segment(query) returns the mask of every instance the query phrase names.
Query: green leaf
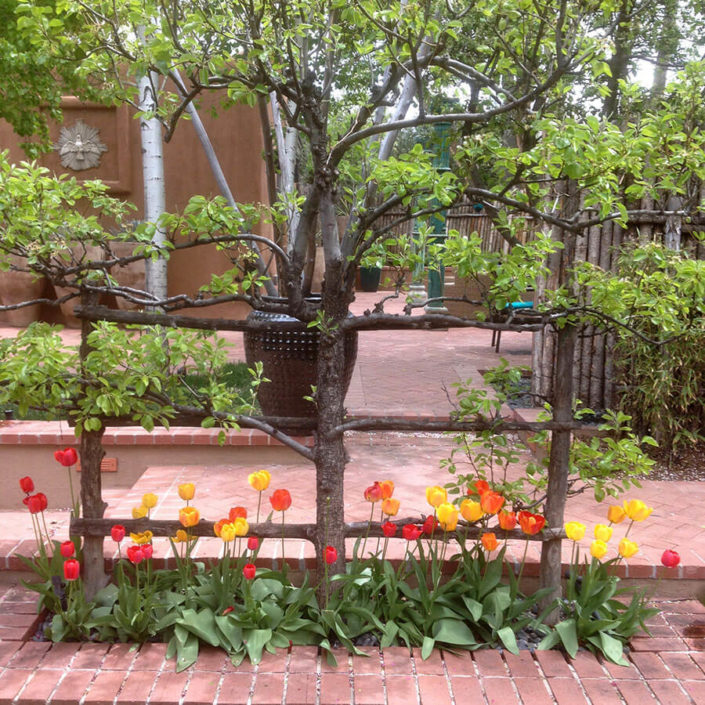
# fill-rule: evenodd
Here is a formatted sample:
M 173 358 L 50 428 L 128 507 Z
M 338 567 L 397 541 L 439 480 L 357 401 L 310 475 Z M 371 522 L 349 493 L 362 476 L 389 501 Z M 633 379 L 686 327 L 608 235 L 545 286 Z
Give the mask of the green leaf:
M 257 664 L 261 659 L 263 649 L 272 637 L 272 629 L 254 629 L 243 632 L 243 642 L 250 660 L 253 664 Z
M 578 649 L 577 630 L 575 620 L 570 619 L 557 623 L 555 628 L 566 650 L 571 657 L 575 659 Z
M 519 651 L 515 634 L 512 628 L 507 626 L 496 631 L 498 636 L 508 651 L 513 654 L 518 655 Z
M 434 624 L 432 631 L 435 641 L 462 646 L 468 646 L 476 643 L 473 633 L 465 623 L 459 620 L 451 619 L 442 619 Z
M 425 636 L 423 640 L 421 654 L 423 660 L 428 659 L 432 652 L 435 645 L 435 640 L 429 636 Z
M 243 635 L 242 628 L 237 625 L 229 616 L 215 616 L 215 623 L 217 628 L 222 635 L 221 644 L 228 650 L 238 651 L 243 645 Z
M 211 609 L 206 608 L 198 612 L 192 609 L 184 609 L 181 616 L 177 623 L 179 625 L 210 645 L 215 646 L 220 646 L 220 641 L 216 632 L 216 627 L 214 615 Z
M 604 655 L 611 661 L 622 666 L 627 666 L 629 665 L 624 657 L 624 647 L 622 642 L 605 632 L 600 633 L 601 648 Z

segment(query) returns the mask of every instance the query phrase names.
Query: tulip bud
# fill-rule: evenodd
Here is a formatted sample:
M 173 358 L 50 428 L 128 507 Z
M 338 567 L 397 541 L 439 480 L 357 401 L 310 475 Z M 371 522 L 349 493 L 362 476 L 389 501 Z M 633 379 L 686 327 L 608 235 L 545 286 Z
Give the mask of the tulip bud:
M 597 524 L 594 529 L 594 534 L 595 538 L 606 543 L 611 539 L 613 531 L 612 527 L 602 524 Z
M 394 482 L 390 480 L 385 480 L 379 482 L 382 492 L 382 500 L 386 500 L 392 497 L 394 490 Z
M 247 548 L 251 551 L 255 551 L 258 549 L 259 545 L 259 539 L 256 537 L 252 536 L 248 538 L 247 544 Z
M 153 493 L 146 493 L 142 498 L 142 505 L 148 509 L 154 508 L 158 501 L 158 497 Z
M 466 499 L 461 502 L 460 509 L 461 514 L 466 521 L 470 523 L 473 523 L 479 520 L 485 514 L 480 503 L 480 502 L 468 499 Z
M 111 538 L 116 542 L 120 543 L 124 538 L 126 534 L 126 530 L 124 526 L 120 525 L 114 525 L 111 529 Z
M 374 484 L 366 488 L 363 494 L 364 499 L 369 502 L 374 503 L 382 499 L 383 491 L 382 487 L 379 482 L 375 482 Z
M 69 467 L 73 465 L 77 462 L 78 458 L 77 452 L 73 447 L 68 447 L 63 450 L 55 451 L 54 456 L 57 461 L 64 467 Z
M 421 531 L 416 525 L 412 524 L 405 524 L 402 530 L 402 534 L 404 538 L 408 541 L 414 541 L 418 539 L 421 535 Z
M 34 484 L 30 476 L 26 476 L 18 480 L 22 491 L 28 494 L 32 493 L 34 490 Z
M 586 526 L 582 523 L 573 521 L 574 522 L 567 522 L 565 525 L 565 531 L 568 538 L 569 539 L 575 542 L 580 541 L 584 536 L 586 530 Z
M 607 552 L 608 548 L 607 544 L 603 541 L 596 539 L 591 543 L 590 552 L 593 557 L 599 560 L 604 557 Z
M 437 520 L 433 515 L 429 515 L 425 520 L 422 527 L 421 531 L 424 535 L 428 536 L 432 536 L 436 528 L 438 528 L 439 524 Z
M 326 546 L 325 551 L 325 561 L 328 565 L 332 564 L 336 562 L 338 556 L 336 548 L 332 546 Z
M 388 498 L 382 500 L 382 511 L 385 515 L 390 516 L 394 516 L 398 513 L 400 505 L 400 500 L 392 498 Z
M 77 580 L 80 576 L 80 565 L 79 561 L 73 558 L 70 558 L 64 562 L 64 577 L 66 581 L 71 582 Z
M 397 532 L 397 525 L 391 522 L 384 522 L 381 526 L 383 533 L 385 537 L 390 538 L 395 536 Z
M 431 506 L 436 507 L 446 502 L 447 498 L 447 493 L 445 489 L 439 486 L 431 486 L 426 488 L 426 497 L 427 501 Z
M 144 559 L 151 559 L 153 554 L 153 546 L 150 542 L 141 546 Z
M 498 541 L 494 533 L 486 533 L 481 536 L 481 541 L 486 551 L 491 552 L 497 549 L 498 545 Z
M 178 486 L 178 493 L 180 498 L 185 501 L 189 501 L 192 500 L 195 494 L 195 485 L 192 483 L 185 483 Z
M 680 562 L 680 558 L 679 553 L 674 550 L 670 549 L 666 549 L 663 553 L 661 559 L 661 564 L 668 568 L 673 568 L 677 567 Z
M 60 551 L 61 555 L 65 558 L 71 558 L 75 552 L 75 548 L 74 543 L 70 540 L 61 543 L 60 547 Z
M 285 489 L 276 489 L 270 498 L 270 503 L 275 511 L 285 511 L 290 508 L 292 501 L 289 491 Z
M 243 575 L 246 580 L 251 580 L 255 577 L 256 573 L 256 568 L 254 564 L 248 563 L 243 568 Z
M 618 545 L 618 549 L 619 555 L 626 559 L 630 558 L 638 552 L 639 548 L 637 543 L 630 540 L 626 538 L 623 538 Z

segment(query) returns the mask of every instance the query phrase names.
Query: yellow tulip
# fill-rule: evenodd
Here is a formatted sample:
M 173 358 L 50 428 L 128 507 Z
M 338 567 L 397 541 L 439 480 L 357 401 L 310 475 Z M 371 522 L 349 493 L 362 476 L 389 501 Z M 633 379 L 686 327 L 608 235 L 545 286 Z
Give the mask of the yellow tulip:
M 565 523 L 565 531 L 568 538 L 569 539 L 575 542 L 580 541 L 584 536 L 586 530 L 586 526 L 579 522 L 574 521 Z
M 608 508 L 607 517 L 610 522 L 615 524 L 620 523 L 626 518 L 626 513 L 623 508 L 617 505 L 613 505 Z
M 236 536 L 235 524 L 231 522 L 223 525 L 220 530 L 220 538 L 225 542 L 229 542 L 233 541 Z
M 619 543 L 618 549 L 619 555 L 625 558 L 630 558 L 638 552 L 639 548 L 637 543 L 626 538 L 623 538 Z
M 173 540 L 175 543 L 179 543 L 188 542 L 190 538 L 186 531 L 182 529 L 178 529 Z
M 237 517 L 232 523 L 236 536 L 244 536 L 248 533 L 249 525 L 245 518 Z
M 248 482 L 252 488 L 259 492 L 265 491 L 269 486 L 271 479 L 271 474 L 265 470 L 261 470 L 250 474 L 248 477 Z
M 151 542 L 153 537 L 153 533 L 148 530 L 140 533 L 130 533 L 130 537 L 133 542 L 140 545 L 147 544 Z
M 141 506 L 132 508 L 132 515 L 133 519 L 138 519 L 146 517 L 148 513 L 148 508 L 144 506 Z
M 478 521 L 484 514 L 480 502 L 468 499 L 461 501 L 460 509 L 460 513 L 465 520 L 471 523 Z
M 179 522 L 186 528 L 192 527 L 198 524 L 200 519 L 200 513 L 196 508 L 188 506 L 179 510 Z
M 426 498 L 428 503 L 432 506 L 436 508 L 447 501 L 447 493 L 445 489 L 439 486 L 431 486 L 426 488 Z
M 613 528 L 603 524 L 599 524 L 595 526 L 594 533 L 595 538 L 606 543 L 610 540 L 613 532 Z
M 158 501 L 158 496 L 152 493 L 148 493 L 142 496 L 142 505 L 148 509 L 155 507 Z
M 382 500 L 382 511 L 385 515 L 390 516 L 396 516 L 399 510 L 400 505 L 400 501 L 392 497 Z
M 636 499 L 624 502 L 624 510 L 626 515 L 633 521 L 641 522 L 650 516 L 653 511 L 653 507 L 648 507 L 643 501 Z
M 195 485 L 192 483 L 185 483 L 178 486 L 178 493 L 180 498 L 185 501 L 189 501 L 192 500 L 195 494 Z
M 592 556 L 598 559 L 602 559 L 607 552 L 608 548 L 607 544 L 603 541 L 595 539 L 592 543 L 590 548 L 590 552 Z
M 456 507 L 449 503 L 445 502 L 438 505 L 436 509 L 438 521 L 441 527 L 444 531 L 454 531 L 457 525 L 459 513 Z

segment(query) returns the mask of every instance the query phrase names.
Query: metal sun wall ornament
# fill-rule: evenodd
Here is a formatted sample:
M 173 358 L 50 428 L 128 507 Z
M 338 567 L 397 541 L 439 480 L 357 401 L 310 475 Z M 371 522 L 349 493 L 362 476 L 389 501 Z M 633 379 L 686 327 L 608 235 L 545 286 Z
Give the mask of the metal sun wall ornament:
M 107 151 L 107 147 L 100 141 L 98 129 L 85 124 L 81 119 L 67 127 L 62 127 L 58 141 L 54 146 L 60 157 L 62 166 L 72 170 L 79 171 L 99 166 L 102 153 Z

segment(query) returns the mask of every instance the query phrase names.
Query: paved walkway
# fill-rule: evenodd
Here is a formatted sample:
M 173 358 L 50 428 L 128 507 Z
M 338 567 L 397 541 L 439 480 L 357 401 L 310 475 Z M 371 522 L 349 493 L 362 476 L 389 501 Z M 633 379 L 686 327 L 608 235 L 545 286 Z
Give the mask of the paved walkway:
M 341 668 L 331 671 L 313 649 L 295 649 L 267 659 L 256 669 L 246 666 L 234 669 L 221 653 L 207 652 L 194 669 L 175 675 L 172 662 L 164 662 L 164 645 L 147 645 L 136 651 L 127 646 L 22 644 L 34 620 L 32 599 L 19 587 L 6 587 L 0 598 L 0 702 L 100 703 L 199 703 L 351 705 L 515 703 L 525 705 L 590 703 L 594 705 L 641 702 L 705 704 L 705 609 L 695 599 L 705 575 L 705 525 L 701 516 L 705 500 L 705 483 L 645 482 L 641 491 L 629 493 L 654 507 L 654 514 L 633 532 L 642 549 L 622 570 L 626 576 L 640 579 L 662 577 L 669 580 L 651 581 L 662 614 L 652 621 L 652 637 L 635 639 L 628 669 L 604 664 L 585 652 L 572 662 L 558 652 L 523 654 L 518 659 L 488 650 L 471 655 L 436 654 L 426 662 L 402 649 L 372 650 L 370 659 L 340 657 Z M 422 415 L 446 416 L 451 408 L 452 384 L 470 377 L 479 382 L 479 372 L 497 363 L 488 332 L 465 330 L 361 334 L 359 360 L 346 402 L 353 414 L 417 412 Z M 351 459 L 346 475 L 346 520 L 366 519 L 369 506 L 362 499 L 363 489 L 377 479 L 393 479 L 405 516 L 427 511 L 423 489 L 430 484 L 443 484 L 449 477 L 438 465 L 448 454 L 453 441 L 442 434 L 349 434 L 348 447 Z M 161 498 L 154 517 L 173 517 L 179 504 L 175 487 L 184 480 L 197 482 L 197 505 L 206 518 L 215 520 L 235 504 L 246 504 L 253 513 L 255 504 L 245 476 L 259 467 L 225 463 L 219 467 L 186 466 L 152 467 L 131 489 L 106 491 L 110 516 L 126 516 L 145 491 L 155 491 Z M 313 469 L 302 462 L 267 468 L 273 473 L 273 487 L 289 487 L 294 498 L 288 521 L 311 521 L 313 506 Z M 17 554 L 31 552 L 31 525 L 26 512 L 0 513 L 0 569 L 18 569 Z M 604 509 L 584 494 L 569 500 L 567 518 L 585 522 L 590 528 L 604 520 Z M 503 334 L 501 354 L 513 364 L 528 364 L 531 340 L 528 334 Z M 659 556 L 667 546 L 678 549 L 684 561 L 677 572 L 659 568 Z M 66 512 L 50 512 L 48 518 L 55 536 L 63 540 L 67 535 Z M 293 541 L 286 556 L 305 563 L 312 556 L 308 544 Z M 208 539 L 199 543 L 199 555 L 215 555 L 220 542 Z M 278 560 L 279 542 L 264 542 L 264 560 Z M 536 573 L 538 551 L 531 547 L 526 575 Z M 242 358 L 240 339 L 233 334 L 233 359 Z M 359 296 L 359 311 L 372 305 L 374 295 Z M 663 598 L 675 593 L 688 599 L 663 602 Z M 510 547 L 516 560 L 524 545 Z M 156 554 L 166 558 L 167 548 L 162 544 Z M 510 472 L 521 473 L 521 462 Z

